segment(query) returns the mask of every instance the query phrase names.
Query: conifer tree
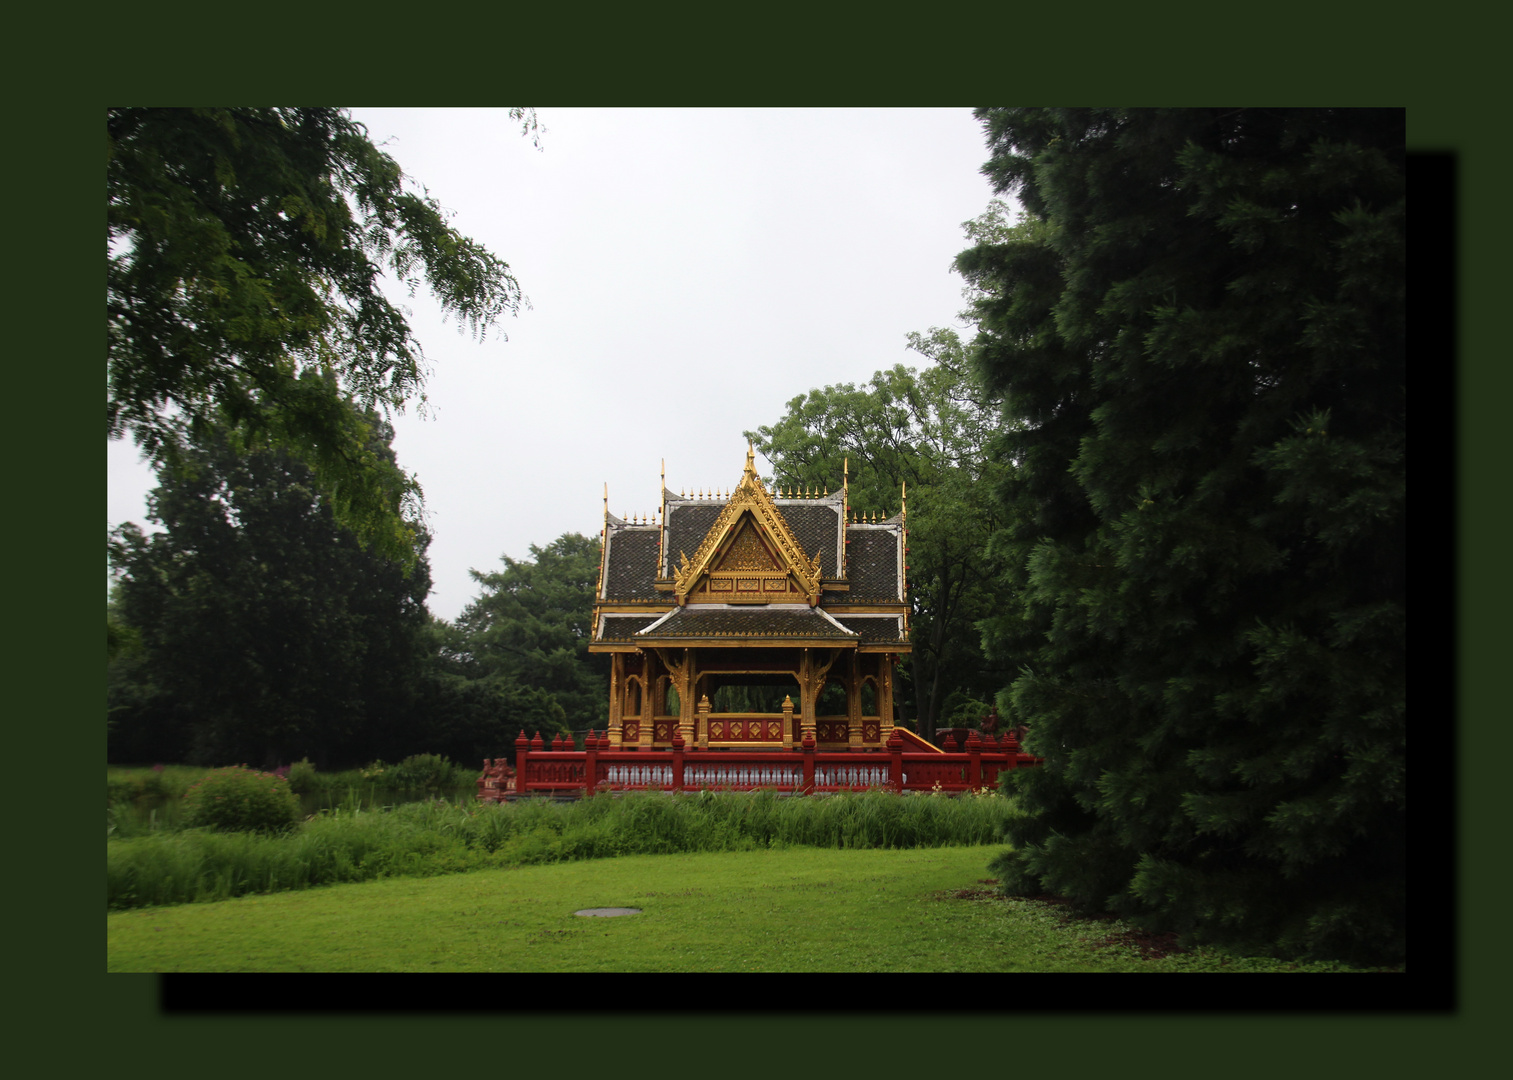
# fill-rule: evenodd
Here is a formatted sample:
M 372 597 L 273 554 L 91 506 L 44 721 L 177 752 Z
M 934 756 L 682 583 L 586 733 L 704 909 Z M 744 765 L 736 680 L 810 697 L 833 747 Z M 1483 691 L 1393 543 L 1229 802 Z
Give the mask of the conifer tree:
M 1009 828 L 1013 849 L 995 864 L 1010 893 L 1050 892 L 1198 940 L 1357 960 L 1398 960 L 1404 952 L 1405 797 L 1404 628 L 1404 116 L 1400 110 L 1296 109 L 1107 110 L 982 109 L 991 157 L 985 168 L 999 192 L 1015 194 L 1037 227 L 1006 243 L 988 240 L 962 253 L 957 266 L 979 292 L 979 376 L 1006 403 L 998 453 L 1013 466 L 1001 493 L 1009 524 L 993 541 L 1006 570 L 1000 611 L 981 625 L 989 656 L 1019 672 L 999 700 L 1046 766 L 1014 777 L 1029 816 Z

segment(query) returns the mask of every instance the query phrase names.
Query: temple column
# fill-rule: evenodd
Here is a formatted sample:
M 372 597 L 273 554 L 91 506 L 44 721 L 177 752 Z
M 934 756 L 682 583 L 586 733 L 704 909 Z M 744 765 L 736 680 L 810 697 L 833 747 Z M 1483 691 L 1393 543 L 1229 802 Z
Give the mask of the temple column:
M 861 682 L 861 675 L 860 671 L 861 657 L 859 653 L 853 652 L 850 656 L 845 683 L 847 706 L 848 749 L 861 750 L 862 744 L 860 686 Z
M 893 693 L 893 667 L 895 658 L 895 654 L 880 654 L 877 687 L 877 698 L 881 735 L 884 740 L 890 737 L 894 724 Z
M 802 653 L 798 675 L 800 694 L 800 717 L 801 739 L 805 736 L 816 738 L 816 722 L 814 706 L 816 697 L 814 665 L 810 649 L 805 648 Z
M 624 653 L 616 652 L 612 654 L 609 712 L 609 740 L 612 747 L 619 747 L 621 739 L 623 713 L 622 709 L 625 681 Z
M 653 719 L 657 708 L 656 693 L 659 677 L 654 653 L 641 652 L 644 683 L 641 704 L 641 711 L 637 745 L 642 749 L 651 749 L 654 728 Z
M 693 747 L 696 736 L 696 704 L 694 698 L 695 680 L 695 652 L 685 648 L 683 664 L 673 672 L 677 678 L 680 707 L 679 725 L 685 746 Z
M 708 695 L 704 693 L 701 697 L 697 710 L 697 722 L 696 727 L 697 743 L 699 750 L 707 750 L 709 737 L 709 717 L 711 710 L 711 705 Z

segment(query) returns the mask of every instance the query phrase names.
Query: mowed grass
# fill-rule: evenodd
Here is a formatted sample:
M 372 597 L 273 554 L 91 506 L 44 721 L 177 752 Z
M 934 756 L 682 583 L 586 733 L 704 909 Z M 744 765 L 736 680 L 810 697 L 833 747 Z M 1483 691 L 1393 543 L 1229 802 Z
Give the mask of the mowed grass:
M 436 878 L 399 878 L 197 904 L 123 911 L 106 916 L 109 972 L 1091 972 L 1346 970 L 1338 965 L 1289 965 L 1276 961 L 1244 961 L 1205 951 L 1151 960 L 1130 946 L 1101 944 L 1122 927 L 1105 923 L 1068 923 L 1050 906 L 987 896 L 985 865 L 993 849 L 980 846 L 898 850 L 802 849 L 633 856 L 472 872 Z M 575 909 L 636 906 L 642 914 L 612 918 L 578 918 Z

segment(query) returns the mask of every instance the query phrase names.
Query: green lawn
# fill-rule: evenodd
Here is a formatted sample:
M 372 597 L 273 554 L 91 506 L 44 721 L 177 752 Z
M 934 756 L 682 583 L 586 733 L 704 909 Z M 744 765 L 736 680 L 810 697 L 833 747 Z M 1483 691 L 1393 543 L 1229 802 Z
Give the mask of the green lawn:
M 1128 947 L 1098 947 L 1117 928 L 1106 924 L 1065 924 L 1054 908 L 982 895 L 991 846 L 902 850 L 787 850 L 635 856 L 482 871 L 431 878 L 399 878 L 206 903 L 130 910 L 107 915 L 108 969 L 113 972 L 311 971 L 674 972 L 793 971 L 963 972 L 994 971 L 1073 972 L 1215 970 L 1305 970 L 1274 961 L 1235 961 L 1205 952 L 1148 961 Z M 612 918 L 576 918 L 577 908 L 642 907 L 641 915 Z M 1310 965 L 1311 970 L 1343 970 L 1335 965 Z M 963 889 L 980 895 L 956 899 Z

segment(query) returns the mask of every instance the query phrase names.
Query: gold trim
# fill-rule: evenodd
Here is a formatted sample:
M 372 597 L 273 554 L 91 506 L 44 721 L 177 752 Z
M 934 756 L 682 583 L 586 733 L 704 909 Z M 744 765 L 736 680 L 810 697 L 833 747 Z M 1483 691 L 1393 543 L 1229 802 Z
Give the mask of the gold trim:
M 722 544 L 740 522 L 743 514 L 750 513 L 755 522 L 765 530 L 788 574 L 792 576 L 812 607 L 816 605 L 821 591 L 820 557 L 817 552 L 812 560 L 806 556 L 756 473 L 750 447 L 741 481 L 691 559 L 684 552 L 674 576 L 674 593 L 679 604 L 686 604 L 697 582 L 710 570 Z

